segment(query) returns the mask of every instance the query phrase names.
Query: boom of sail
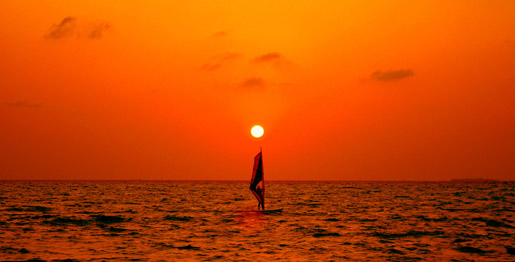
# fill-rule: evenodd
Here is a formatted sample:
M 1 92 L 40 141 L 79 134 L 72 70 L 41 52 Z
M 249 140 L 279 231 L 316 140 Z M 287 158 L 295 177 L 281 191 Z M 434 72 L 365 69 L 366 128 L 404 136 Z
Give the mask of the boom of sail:
M 258 210 L 260 206 L 264 211 L 265 189 L 264 183 L 263 162 L 262 151 L 261 151 L 255 156 L 254 161 L 254 163 L 253 172 L 250 184 L 250 189 L 255 196 L 259 203 L 258 206 Z

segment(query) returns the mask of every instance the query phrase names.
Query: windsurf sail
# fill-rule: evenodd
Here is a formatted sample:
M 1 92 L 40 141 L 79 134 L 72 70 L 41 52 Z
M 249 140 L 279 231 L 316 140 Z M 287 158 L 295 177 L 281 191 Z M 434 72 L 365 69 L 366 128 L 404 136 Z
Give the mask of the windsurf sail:
M 265 190 L 264 179 L 263 166 L 263 162 L 262 151 L 261 151 L 255 156 L 254 161 L 254 163 L 253 172 L 250 184 L 250 189 L 253 193 L 257 199 L 259 203 L 258 206 L 258 210 L 260 206 L 264 211 Z

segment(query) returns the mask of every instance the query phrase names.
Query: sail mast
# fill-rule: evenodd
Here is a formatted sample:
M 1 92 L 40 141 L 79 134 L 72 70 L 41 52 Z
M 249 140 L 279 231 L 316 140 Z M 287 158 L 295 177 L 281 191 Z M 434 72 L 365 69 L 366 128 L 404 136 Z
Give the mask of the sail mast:
M 263 185 L 262 192 L 262 208 L 264 211 L 265 207 L 265 181 L 264 177 L 263 160 L 262 148 L 260 145 L 261 162 L 262 178 L 262 187 Z

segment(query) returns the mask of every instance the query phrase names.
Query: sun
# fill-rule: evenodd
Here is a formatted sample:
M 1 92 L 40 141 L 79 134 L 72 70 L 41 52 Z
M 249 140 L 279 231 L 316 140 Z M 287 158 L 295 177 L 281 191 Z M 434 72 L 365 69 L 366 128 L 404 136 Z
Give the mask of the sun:
M 258 125 L 256 125 L 252 127 L 251 132 L 252 136 L 256 137 L 257 138 L 262 137 L 264 133 L 264 129 L 260 126 Z

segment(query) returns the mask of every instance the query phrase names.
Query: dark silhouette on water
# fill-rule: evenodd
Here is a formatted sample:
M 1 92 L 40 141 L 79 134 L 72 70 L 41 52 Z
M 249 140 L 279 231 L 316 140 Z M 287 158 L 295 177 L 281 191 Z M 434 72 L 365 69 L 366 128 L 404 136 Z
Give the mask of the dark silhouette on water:
M 261 206 L 262 210 L 264 210 L 264 201 L 263 190 L 258 186 L 256 189 L 256 193 L 259 197 L 258 198 L 259 204 L 258 202 L 258 208 L 259 210 Z M 261 199 L 263 199 L 263 201 L 259 201 Z
M 251 190 L 257 199 L 259 203 L 258 204 L 258 208 L 259 210 L 260 206 L 263 211 L 265 208 L 264 204 L 265 194 L 264 180 L 263 165 L 262 150 L 260 150 L 260 154 L 259 152 L 255 157 L 254 162 L 253 172 L 249 189 Z

